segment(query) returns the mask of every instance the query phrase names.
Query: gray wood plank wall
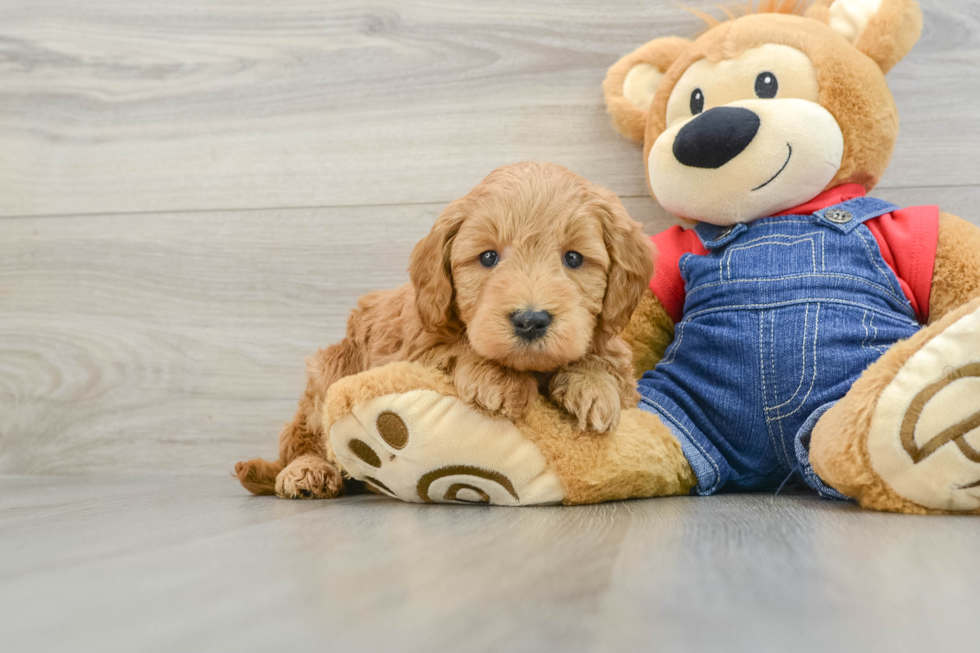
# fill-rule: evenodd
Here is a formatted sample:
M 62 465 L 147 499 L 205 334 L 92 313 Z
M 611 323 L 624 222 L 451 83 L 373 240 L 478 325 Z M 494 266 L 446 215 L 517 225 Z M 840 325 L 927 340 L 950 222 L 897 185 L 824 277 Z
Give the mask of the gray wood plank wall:
M 0 0 L 0 473 L 213 473 L 225 471 L 239 458 L 274 453 L 274 437 L 303 387 L 303 356 L 341 336 L 346 315 L 360 294 L 404 282 L 408 251 L 443 207 L 498 165 L 529 158 L 554 160 L 621 194 L 630 210 L 652 233 L 670 220 L 646 193 L 640 149 L 616 135 L 605 116 L 599 87 L 606 68 L 621 55 L 657 35 L 697 33 L 700 21 L 669 0 L 608 0 L 604 2 L 325 0 L 258 1 Z M 980 90 L 980 2 L 924 0 L 926 28 L 921 43 L 888 77 L 904 122 L 895 157 L 877 195 L 902 204 L 936 203 L 975 222 L 980 216 Z

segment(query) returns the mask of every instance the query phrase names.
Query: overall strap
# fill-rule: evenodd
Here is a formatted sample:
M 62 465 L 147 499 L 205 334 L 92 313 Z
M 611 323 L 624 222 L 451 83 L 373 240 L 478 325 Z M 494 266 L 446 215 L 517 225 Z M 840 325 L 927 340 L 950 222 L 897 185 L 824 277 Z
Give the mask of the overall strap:
M 858 197 L 820 210 L 812 214 L 816 222 L 845 234 L 849 233 L 868 220 L 899 210 L 899 207 L 886 201 L 870 197 Z M 694 229 L 705 248 L 710 251 L 721 248 L 733 241 L 748 230 L 748 224 L 740 223 L 725 227 L 700 222 Z
M 723 247 L 737 238 L 742 234 L 748 230 L 747 224 L 739 223 L 726 227 L 714 225 L 706 223 L 699 223 L 694 229 L 706 250 L 710 251 Z
M 835 229 L 846 235 L 868 220 L 899 210 L 899 207 L 886 201 L 871 197 L 860 197 L 817 211 L 813 215 L 817 222 Z

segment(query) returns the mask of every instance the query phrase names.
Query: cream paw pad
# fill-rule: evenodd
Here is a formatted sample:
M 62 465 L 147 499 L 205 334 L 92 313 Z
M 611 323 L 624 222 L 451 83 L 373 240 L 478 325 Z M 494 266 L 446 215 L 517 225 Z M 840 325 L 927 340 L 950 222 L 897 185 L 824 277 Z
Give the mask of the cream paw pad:
M 383 493 L 407 502 L 426 503 L 476 503 L 506 505 L 559 504 L 565 497 L 559 478 L 552 472 L 539 448 L 524 437 L 511 421 L 484 416 L 457 398 L 421 389 L 397 394 L 387 394 L 354 403 L 346 414 L 338 415 L 329 430 L 329 441 L 336 459 L 351 477 L 368 483 Z
M 873 416 L 868 441 L 868 449 L 874 470 L 901 496 L 928 508 L 944 510 L 964 511 L 980 509 L 980 307 L 953 323 L 912 355 L 881 395 Z

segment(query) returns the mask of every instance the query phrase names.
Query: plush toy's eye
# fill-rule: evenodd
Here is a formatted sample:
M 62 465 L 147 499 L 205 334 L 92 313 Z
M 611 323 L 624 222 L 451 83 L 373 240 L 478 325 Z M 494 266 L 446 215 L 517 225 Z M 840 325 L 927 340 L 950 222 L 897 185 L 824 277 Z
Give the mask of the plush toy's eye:
M 479 258 L 481 265 L 486 268 L 492 268 L 496 266 L 499 260 L 498 252 L 491 250 L 489 250 L 482 253 Z
M 584 257 L 580 253 L 573 251 L 565 252 L 564 259 L 564 263 L 568 268 L 577 269 L 583 265 L 584 261 Z
M 692 92 L 690 100 L 690 108 L 692 115 L 697 115 L 703 112 L 704 106 L 704 94 L 700 88 L 696 88 Z
M 755 82 L 755 92 L 758 97 L 764 99 L 769 99 L 775 97 L 778 91 L 778 82 L 776 76 L 770 72 L 763 72 L 758 75 Z

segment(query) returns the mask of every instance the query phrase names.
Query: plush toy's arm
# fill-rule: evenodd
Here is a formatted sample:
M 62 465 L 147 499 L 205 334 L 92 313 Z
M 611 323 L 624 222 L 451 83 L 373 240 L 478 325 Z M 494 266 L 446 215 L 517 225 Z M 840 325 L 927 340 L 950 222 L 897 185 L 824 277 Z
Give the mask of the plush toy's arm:
M 640 497 L 688 494 L 698 482 L 675 436 L 657 417 L 638 408 L 623 410 L 618 429 L 601 435 L 578 430 L 571 416 L 543 397 L 538 397 L 527 414 L 516 422 L 484 414 L 460 400 L 452 379 L 441 371 L 416 363 L 396 362 L 344 378 L 331 385 L 323 410 L 327 445 L 348 477 L 364 481 L 381 493 L 411 502 L 490 503 L 504 505 L 527 505 L 552 503 L 581 504 Z
M 946 213 L 940 213 L 937 250 L 931 291 L 929 323 L 934 323 L 953 310 L 980 296 L 980 228 L 956 216 Z
M 663 356 L 674 337 L 674 323 L 661 303 L 648 289 L 621 336 L 632 348 L 634 375 L 638 378 L 645 372 L 654 368 Z

